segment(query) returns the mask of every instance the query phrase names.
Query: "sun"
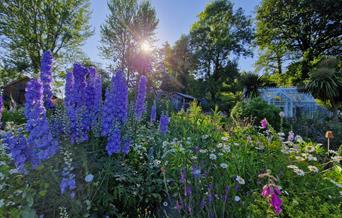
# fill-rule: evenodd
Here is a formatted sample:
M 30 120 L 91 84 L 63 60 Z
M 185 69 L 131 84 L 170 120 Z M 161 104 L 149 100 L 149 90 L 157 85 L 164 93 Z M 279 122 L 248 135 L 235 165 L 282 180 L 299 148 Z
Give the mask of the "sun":
M 152 51 L 153 49 L 151 44 L 146 40 L 145 40 L 141 42 L 140 47 L 143 52 L 148 53 Z

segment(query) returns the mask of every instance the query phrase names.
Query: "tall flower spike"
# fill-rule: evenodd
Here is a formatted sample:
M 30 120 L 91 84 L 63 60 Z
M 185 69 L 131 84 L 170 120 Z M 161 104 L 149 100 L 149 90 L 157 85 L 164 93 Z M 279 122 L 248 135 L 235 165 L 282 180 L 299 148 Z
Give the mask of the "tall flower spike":
M 106 147 L 107 152 L 110 157 L 113 153 L 119 153 L 121 150 L 121 133 L 119 129 L 117 128 L 116 128 L 109 138 L 108 143 Z
M 3 110 L 3 99 L 1 94 L 0 97 L 0 124 L 1 126 L 1 122 Z
M 168 130 L 169 120 L 170 118 L 166 115 L 161 115 L 160 120 L 160 125 L 159 127 L 160 133 L 164 135 L 167 134 Z
M 127 123 L 126 122 L 128 118 L 128 88 L 126 80 L 123 71 L 117 71 L 115 78 L 116 76 L 114 87 L 112 87 L 113 91 L 114 99 L 115 103 L 114 112 L 114 119 L 121 124 Z
M 147 84 L 147 80 L 146 76 L 142 75 L 140 78 L 139 84 L 136 97 L 135 108 L 135 116 L 136 120 L 140 121 L 142 118 L 144 111 L 145 107 L 146 89 Z
M 155 122 L 157 117 L 157 110 L 156 103 L 154 100 L 153 106 L 152 104 L 150 119 L 151 123 Z
M 51 84 L 52 82 L 52 71 L 53 57 L 51 52 L 49 51 L 45 51 L 42 56 L 41 61 L 41 69 L 40 78 L 42 82 L 43 86 L 44 100 L 44 106 L 48 109 L 53 108 L 54 106 L 52 101 L 52 97 L 53 97 Z
M 41 160 L 45 160 L 53 156 L 58 150 L 58 143 L 53 137 L 50 130 L 46 116 L 46 111 L 43 105 L 43 88 L 40 80 L 33 79 L 28 82 L 26 89 L 25 98 L 25 116 L 27 120 L 26 130 L 30 133 L 27 141 L 29 145 L 33 148 L 32 157 L 32 162 L 33 168 L 37 167 L 40 164 Z

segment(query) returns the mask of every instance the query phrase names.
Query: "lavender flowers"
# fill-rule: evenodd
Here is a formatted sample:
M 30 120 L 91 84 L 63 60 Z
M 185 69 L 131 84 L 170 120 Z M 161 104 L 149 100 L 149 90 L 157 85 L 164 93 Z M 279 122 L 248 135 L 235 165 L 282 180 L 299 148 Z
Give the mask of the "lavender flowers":
M 144 114 L 145 104 L 146 92 L 147 80 L 146 76 L 142 75 L 140 78 L 139 85 L 137 92 L 136 100 L 135 105 L 135 116 L 136 120 L 140 121 L 142 118 L 143 112 Z
M 49 51 L 47 51 L 43 53 L 41 60 L 41 71 L 40 78 L 42 82 L 43 86 L 44 100 L 44 104 L 47 109 L 53 108 L 54 106 L 52 101 L 52 97 L 53 97 L 51 84 L 52 82 L 52 71 L 53 57 L 51 52 Z

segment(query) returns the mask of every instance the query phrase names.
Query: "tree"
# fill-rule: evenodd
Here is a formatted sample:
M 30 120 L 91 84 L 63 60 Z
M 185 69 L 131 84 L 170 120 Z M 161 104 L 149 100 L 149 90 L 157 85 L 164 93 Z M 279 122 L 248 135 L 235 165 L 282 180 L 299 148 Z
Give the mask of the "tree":
M 220 97 L 220 92 L 224 86 L 227 89 L 231 83 L 232 84 L 238 75 L 236 60 L 232 60 L 233 54 L 235 57 L 251 55 L 250 49 L 246 47 L 251 41 L 253 37 L 253 32 L 250 19 L 244 15 L 242 9 L 240 8 L 233 12 L 233 4 L 227 0 L 217 0 L 208 4 L 203 12 L 198 15 L 198 21 L 191 27 L 190 36 L 191 46 L 197 62 L 196 67 L 196 77 L 205 84 L 204 94 L 208 94 L 209 97 L 213 105 L 218 104 Z
M 189 36 L 183 35 L 175 42 L 175 44 L 172 48 L 169 44 L 165 44 L 163 48 L 164 54 L 164 60 L 163 60 L 165 68 L 165 72 L 167 72 L 165 80 L 163 82 L 163 87 L 167 82 L 170 90 L 171 86 L 174 90 L 172 91 L 177 91 L 192 94 L 191 81 L 195 78 L 193 77 L 194 65 L 194 58 L 190 46 Z
M 292 60 L 301 63 L 300 75 L 298 80 L 304 80 L 309 78 L 309 71 L 313 66 L 311 62 L 323 55 L 341 55 L 342 26 L 341 22 L 342 16 L 338 8 L 342 8 L 342 0 L 292 0 L 288 1 L 284 0 L 263 0 L 257 11 L 257 44 L 263 48 L 269 49 L 273 52 L 275 52 L 274 48 L 286 48 L 289 53 Z
M 130 78 L 132 72 L 136 70 L 142 70 L 136 68 L 146 64 L 146 62 L 151 62 L 151 53 L 142 51 L 141 47 L 142 43 L 146 43 L 149 47 L 153 42 L 153 36 L 155 35 L 155 31 L 159 21 L 157 20 L 155 10 L 151 5 L 149 1 L 143 1 L 142 3 L 138 4 L 137 0 L 112 0 L 107 3 L 111 14 L 107 18 L 105 24 L 101 26 L 101 46 L 100 48 L 104 57 L 110 59 L 114 69 L 121 69 L 127 72 L 127 78 Z
M 239 78 L 239 82 L 240 84 L 243 88 L 243 95 L 244 99 L 248 99 L 259 96 L 258 95 L 258 89 L 261 85 L 261 81 L 259 76 L 257 74 L 249 73 L 242 73 Z
M 319 99 L 331 105 L 334 113 L 333 118 L 337 120 L 337 115 L 338 107 L 342 102 L 342 73 L 341 66 L 339 66 L 339 60 L 334 57 L 327 57 L 318 64 L 317 68 L 313 70 L 310 76 L 310 81 L 306 87 L 307 91 L 311 92 L 314 97 Z
M 55 57 L 61 57 L 71 50 L 76 51 L 82 43 L 92 34 L 89 24 L 89 0 L 53 0 L 2 0 L 0 6 L 0 47 L 5 50 L 5 55 L 2 57 L 3 61 L 10 65 L 17 70 L 21 72 L 32 72 L 36 74 L 39 72 L 40 64 L 40 59 L 43 51 L 50 50 Z

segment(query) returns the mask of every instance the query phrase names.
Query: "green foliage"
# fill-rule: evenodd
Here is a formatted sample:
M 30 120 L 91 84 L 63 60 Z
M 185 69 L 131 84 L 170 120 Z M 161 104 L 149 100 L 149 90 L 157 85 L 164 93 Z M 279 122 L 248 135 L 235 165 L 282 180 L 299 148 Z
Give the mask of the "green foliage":
M 190 42 L 196 61 L 196 67 L 195 72 L 197 77 L 203 85 L 202 96 L 208 98 L 213 108 L 219 103 L 220 95 L 224 88 L 227 91 L 235 91 L 233 87 L 229 87 L 238 76 L 238 71 L 236 62 L 232 60 L 232 55 L 241 56 L 247 56 L 251 54 L 249 48 L 245 47 L 251 42 L 253 36 L 251 24 L 251 20 L 245 16 L 241 8 L 234 11 L 232 2 L 226 0 L 219 0 L 208 3 L 204 11 L 199 14 L 198 21 L 193 24 L 190 33 Z
M 5 124 L 9 122 L 13 122 L 14 124 L 19 125 L 24 124 L 26 121 L 24 114 L 24 109 L 22 108 L 17 108 L 13 110 L 5 110 L 2 115 L 2 122 Z
M 0 47 L 5 49 L 8 55 L 4 62 L 12 66 L 15 71 L 24 72 L 31 71 L 38 73 L 40 65 L 40 59 L 43 51 L 50 50 L 55 57 L 64 57 L 66 52 L 77 51 L 79 47 L 91 34 L 89 23 L 89 0 L 72 0 L 68 1 L 60 0 L 53 1 L 49 0 L 43 0 L 39 1 L 31 0 L 27 1 L 17 0 L 3 0 L 0 6 L 0 36 L 2 34 Z
M 295 62 L 300 62 L 300 72 L 298 72 L 297 82 L 309 78 L 309 72 L 312 66 L 311 62 L 323 55 L 335 55 L 341 53 L 338 46 L 342 29 L 341 31 L 340 25 L 341 15 L 336 8 L 341 8 L 342 2 L 333 0 L 327 0 L 323 2 L 318 0 L 304 0 L 292 1 L 270 0 L 263 0 L 257 11 L 257 35 L 257 43 L 266 53 L 270 53 L 275 56 L 278 60 L 284 58 L 285 54 L 289 53 L 288 57 Z M 272 62 L 268 64 L 272 66 Z
M 254 120 L 254 124 L 258 125 L 263 118 L 266 118 L 269 123 L 278 130 L 280 127 L 280 117 L 279 115 L 280 109 L 274 106 L 275 105 L 270 105 L 268 104 L 260 98 L 254 98 L 246 102 L 238 102 L 234 107 L 231 112 L 231 117 L 236 121 L 247 118 Z
M 150 61 L 152 58 L 151 54 L 144 53 L 141 49 L 141 43 L 146 42 L 153 43 L 153 37 L 159 21 L 157 19 L 155 10 L 149 1 L 138 2 L 137 0 L 112 0 L 107 2 L 110 14 L 106 20 L 105 24 L 101 26 L 101 51 L 104 57 L 110 60 L 113 68 L 116 69 L 120 68 L 126 71 L 130 80 L 136 70 L 141 73 L 145 70 L 138 68 Z

